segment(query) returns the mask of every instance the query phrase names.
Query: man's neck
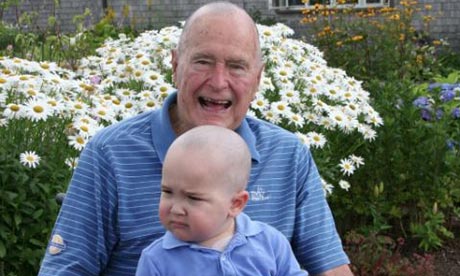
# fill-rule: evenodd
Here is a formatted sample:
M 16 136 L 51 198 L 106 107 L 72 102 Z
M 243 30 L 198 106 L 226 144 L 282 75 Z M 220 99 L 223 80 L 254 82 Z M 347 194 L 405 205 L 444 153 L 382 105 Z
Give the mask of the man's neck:
M 179 118 L 177 104 L 176 102 L 170 104 L 168 111 L 171 123 L 171 125 L 176 135 L 178 136 L 189 130 L 185 128 L 185 127 Z

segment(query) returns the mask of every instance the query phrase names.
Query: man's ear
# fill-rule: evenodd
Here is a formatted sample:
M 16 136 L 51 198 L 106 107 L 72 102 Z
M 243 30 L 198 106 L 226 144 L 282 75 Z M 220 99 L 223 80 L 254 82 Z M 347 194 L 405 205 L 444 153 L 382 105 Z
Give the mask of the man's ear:
M 178 50 L 176 49 L 172 49 L 171 52 L 171 62 L 173 77 L 173 82 L 177 88 L 176 71 L 177 73 L 178 59 Z
M 229 211 L 229 215 L 233 217 L 235 217 L 242 212 L 246 204 L 249 199 L 249 193 L 245 190 L 243 190 L 239 192 L 232 198 L 231 207 Z

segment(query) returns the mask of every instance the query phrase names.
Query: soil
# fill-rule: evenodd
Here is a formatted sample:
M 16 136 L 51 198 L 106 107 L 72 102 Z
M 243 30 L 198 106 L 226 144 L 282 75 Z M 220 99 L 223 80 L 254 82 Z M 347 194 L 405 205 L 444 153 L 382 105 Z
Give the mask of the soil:
M 456 233 L 456 238 L 452 240 L 446 241 L 442 248 L 432 253 L 434 257 L 435 276 L 460 276 L 460 237 L 458 237 L 458 233 Z

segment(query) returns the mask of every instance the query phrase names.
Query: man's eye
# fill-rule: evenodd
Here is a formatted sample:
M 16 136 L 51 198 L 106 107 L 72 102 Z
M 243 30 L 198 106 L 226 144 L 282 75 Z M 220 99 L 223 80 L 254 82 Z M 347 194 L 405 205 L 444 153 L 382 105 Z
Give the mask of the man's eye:
M 243 65 L 239 64 L 231 64 L 228 66 L 232 69 L 237 70 L 244 70 L 245 68 Z
M 196 63 L 198 64 L 205 65 L 211 63 L 207 60 L 197 60 Z
M 162 193 L 165 194 L 171 194 L 173 193 L 169 190 L 162 190 Z

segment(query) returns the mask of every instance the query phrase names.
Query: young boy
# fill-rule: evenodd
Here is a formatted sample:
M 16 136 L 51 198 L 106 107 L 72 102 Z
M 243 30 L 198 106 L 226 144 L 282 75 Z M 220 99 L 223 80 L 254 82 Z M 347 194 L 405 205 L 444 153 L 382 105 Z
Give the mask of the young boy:
M 162 186 L 159 210 L 160 221 L 167 230 L 166 234 L 143 250 L 138 264 L 136 276 L 147 275 L 198 275 L 202 276 L 231 275 L 278 275 L 283 276 L 308 274 L 301 270 L 291 250 L 290 244 L 283 234 L 269 225 L 252 220 L 242 212 L 249 198 L 246 188 L 251 168 L 251 155 L 243 139 L 230 129 L 214 126 L 199 126 L 188 131 L 177 138 L 170 147 L 164 160 Z

